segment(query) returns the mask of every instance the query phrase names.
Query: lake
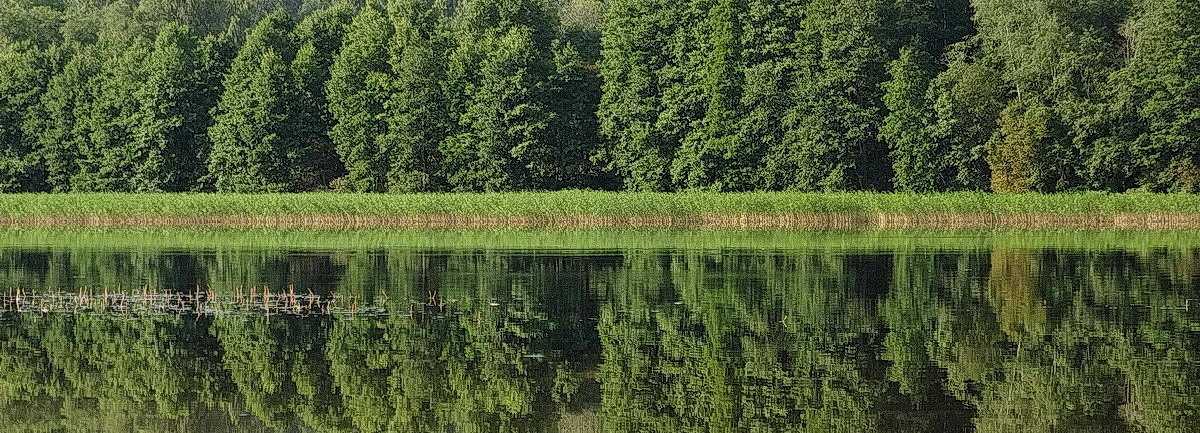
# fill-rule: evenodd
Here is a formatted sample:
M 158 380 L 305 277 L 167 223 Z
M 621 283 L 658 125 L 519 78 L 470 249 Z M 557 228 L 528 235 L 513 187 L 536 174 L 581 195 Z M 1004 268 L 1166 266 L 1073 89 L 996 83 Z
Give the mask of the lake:
M 1190 233 L 933 233 L 447 232 L 64 232 L 0 233 L 0 423 L 5 431 L 48 432 L 819 432 L 1200 432 L 1200 242 Z

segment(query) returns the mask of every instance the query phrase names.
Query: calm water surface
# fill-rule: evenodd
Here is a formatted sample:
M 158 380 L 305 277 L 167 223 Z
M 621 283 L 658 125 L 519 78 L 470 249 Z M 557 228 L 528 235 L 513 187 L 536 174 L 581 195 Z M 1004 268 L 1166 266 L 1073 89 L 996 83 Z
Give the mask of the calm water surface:
M 0 323 L 0 430 L 28 432 L 803 432 L 1200 432 L 1200 248 L 1090 249 L 1052 248 L 811 249 L 466 250 L 158 249 L 93 247 L 0 247 L 0 284 L 5 294 Z

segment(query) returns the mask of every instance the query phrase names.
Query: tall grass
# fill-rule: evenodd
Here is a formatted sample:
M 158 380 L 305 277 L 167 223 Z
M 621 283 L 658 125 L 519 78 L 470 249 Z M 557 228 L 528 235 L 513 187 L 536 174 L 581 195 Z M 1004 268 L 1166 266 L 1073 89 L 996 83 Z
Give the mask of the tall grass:
M 181 228 L 111 229 L 0 228 L 0 249 L 131 251 L 252 251 L 259 250 L 326 251 L 410 250 L 453 251 L 605 252 L 648 250 L 866 251 L 987 250 L 996 248 L 1098 250 L 1200 249 L 1200 231 L 1062 230 L 882 230 L 850 231 L 740 230 L 546 229 L 368 229 L 346 230 L 312 229 L 223 229 L 217 230 Z
M 833 193 L 827 194 L 772 192 L 726 193 L 689 192 L 675 193 L 653 193 L 566 191 L 558 192 L 405 194 L 401 195 L 318 193 L 294 194 L 130 194 L 108 193 L 58 194 L 18 194 L 0 195 L 0 217 L 49 216 L 225 216 L 229 215 L 268 216 L 322 215 L 335 216 L 447 215 L 510 217 L 598 216 L 779 215 L 815 215 L 832 214 L 855 215 L 889 214 L 896 215 L 969 214 L 990 215 L 1033 214 L 1041 215 L 1200 214 L 1200 195 L 1134 194 L 1105 194 L 1101 193 L 1001 195 L 978 193 L 956 193 L 923 195 L 870 193 Z

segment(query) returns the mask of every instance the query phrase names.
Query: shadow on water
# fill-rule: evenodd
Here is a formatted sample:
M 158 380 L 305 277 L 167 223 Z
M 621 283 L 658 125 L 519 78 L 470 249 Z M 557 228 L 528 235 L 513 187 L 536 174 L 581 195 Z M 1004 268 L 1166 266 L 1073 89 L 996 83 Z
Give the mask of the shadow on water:
M 814 249 L 781 251 L 740 248 L 601 250 L 590 251 L 455 249 L 202 249 L 14 247 L 0 250 L 0 287 L 6 288 L 0 315 L 0 424 L 13 431 L 396 432 L 1190 432 L 1200 428 L 1200 248 L 1083 249 L 998 246 L 967 249 Z

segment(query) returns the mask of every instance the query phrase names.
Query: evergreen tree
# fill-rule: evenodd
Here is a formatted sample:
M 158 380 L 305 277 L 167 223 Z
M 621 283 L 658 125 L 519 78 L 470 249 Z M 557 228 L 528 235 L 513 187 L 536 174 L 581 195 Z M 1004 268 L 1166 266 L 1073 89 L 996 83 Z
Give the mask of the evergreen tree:
M 385 13 L 375 2 L 369 2 L 354 18 L 348 28 L 343 47 L 331 67 L 327 91 L 331 113 L 335 122 L 330 131 L 330 137 L 347 171 L 344 187 L 353 191 L 368 192 L 379 192 L 387 189 L 386 175 L 389 165 L 387 155 L 383 154 L 377 139 L 388 131 L 384 108 L 392 82 L 391 69 L 388 60 L 388 49 L 394 30 Z
M 266 17 L 253 29 L 233 62 L 224 82 L 224 92 L 214 112 L 214 123 L 209 132 L 213 146 L 208 158 L 208 171 L 218 191 L 241 192 L 267 192 L 296 191 L 305 182 L 298 168 L 304 151 L 296 145 L 299 128 L 295 111 L 297 94 L 289 66 L 295 55 L 289 38 L 291 22 L 281 11 Z
M 0 192 L 38 191 L 44 188 L 45 168 L 36 145 L 36 138 L 30 124 L 35 115 L 34 110 L 45 88 L 49 69 L 39 50 L 27 41 L 0 47 Z

